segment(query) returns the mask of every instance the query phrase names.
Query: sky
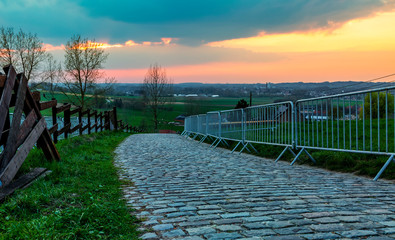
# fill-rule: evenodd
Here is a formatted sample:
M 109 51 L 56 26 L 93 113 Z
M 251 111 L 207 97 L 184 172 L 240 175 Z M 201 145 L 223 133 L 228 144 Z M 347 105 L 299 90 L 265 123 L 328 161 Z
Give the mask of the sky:
M 158 64 L 165 68 L 173 83 L 190 82 L 215 83 L 238 83 L 352 81 L 363 81 L 395 73 L 395 0 L 187 0 L 112 0 L 0 0 L 0 26 L 11 27 L 34 33 L 44 42 L 46 49 L 60 61 L 64 58 L 63 46 L 73 35 L 77 34 L 102 44 L 109 56 L 103 68 L 108 77 L 114 77 L 119 82 L 141 83 L 149 66 L 153 64 Z

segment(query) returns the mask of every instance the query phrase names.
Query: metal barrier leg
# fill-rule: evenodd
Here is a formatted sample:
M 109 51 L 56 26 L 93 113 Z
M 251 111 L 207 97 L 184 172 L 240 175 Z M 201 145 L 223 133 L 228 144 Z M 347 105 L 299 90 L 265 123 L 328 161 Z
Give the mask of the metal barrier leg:
M 219 138 L 215 139 L 214 142 L 210 145 L 210 149 L 217 141 L 218 139 L 219 141 Z
M 295 158 L 296 156 L 296 155 L 290 147 L 288 147 L 288 149 Z
M 185 130 L 179 135 L 184 136 L 186 132 L 186 131 Z
M 248 144 L 246 144 L 246 148 L 245 148 L 250 154 L 251 152 L 252 151 L 248 148 Z
M 194 140 L 197 138 L 198 134 L 197 134 L 191 139 Z
M 214 149 L 223 141 L 220 137 L 219 140 L 215 146 L 214 145 Z
M 313 162 L 316 163 L 316 160 L 310 155 L 306 149 L 304 149 L 304 151 Z
M 239 142 L 238 143 L 231 152 L 232 154 L 234 152 L 241 143 L 241 141 Z
M 247 148 L 247 144 L 245 144 L 239 153 L 240 155 L 243 151 L 243 150 Z
M 250 143 L 247 144 L 258 154 L 259 153 L 255 147 Z M 248 148 L 247 147 L 247 149 L 248 149 Z
M 226 146 L 229 147 L 231 146 L 227 143 L 227 141 L 223 139 L 222 138 L 222 142 L 225 143 Z
M 302 148 L 299 153 L 298 153 L 294 159 L 291 163 L 290 165 L 292 166 L 298 159 L 303 151 L 304 151 L 304 148 Z
M 316 161 L 308 152 L 305 148 L 302 148 L 300 152 L 299 152 L 291 163 L 290 165 L 292 166 L 298 159 L 303 151 L 304 152 L 305 152 L 311 160 L 315 163 L 316 163 Z
M 288 149 L 289 149 L 288 145 L 281 153 L 275 161 L 276 162 L 280 161 L 279 160 L 287 150 Z
M 388 166 L 391 162 L 392 161 L 394 160 L 395 162 L 394 157 L 394 155 L 391 155 L 389 159 L 386 162 L 379 172 L 375 177 L 373 180 L 376 181 L 377 181 L 377 180 Z
M 201 139 L 199 143 L 202 143 L 207 137 L 207 135 L 205 136 Z

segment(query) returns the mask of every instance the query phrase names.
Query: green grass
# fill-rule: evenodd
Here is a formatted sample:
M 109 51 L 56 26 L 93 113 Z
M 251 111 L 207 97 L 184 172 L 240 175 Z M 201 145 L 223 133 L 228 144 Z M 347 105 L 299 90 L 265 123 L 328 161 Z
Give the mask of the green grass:
M 168 129 L 181 132 L 183 131 L 183 127 L 168 124 L 169 122 L 173 122 L 178 115 L 199 114 L 205 114 L 206 112 L 233 109 L 241 98 L 219 97 L 218 98 L 204 97 L 189 98 L 185 97 L 175 97 L 170 99 L 168 103 L 165 105 L 165 109 L 161 110 L 159 114 L 159 129 Z M 117 99 L 123 99 L 124 107 L 117 107 L 118 115 L 118 119 L 133 126 L 140 126 L 145 128 L 149 131 L 152 131 L 154 124 L 151 113 L 146 109 L 133 109 L 133 105 L 138 101 L 142 99 L 141 97 L 132 96 L 109 96 L 110 98 Z M 258 97 L 253 99 L 253 104 L 258 105 L 271 103 L 278 98 L 274 97 Z M 70 101 L 64 94 L 57 92 L 54 96 L 58 101 L 60 103 L 65 103 Z M 45 101 L 51 100 L 51 95 L 43 90 L 41 100 Z M 52 113 L 50 108 L 41 112 L 43 115 L 50 116 Z M 96 109 L 100 111 L 112 110 L 112 106 L 107 108 Z M 70 99 L 74 99 L 73 95 Z M 62 116 L 63 112 L 59 115 Z M 74 102 L 78 102 L 76 99 Z
M 355 153 L 350 153 L 329 151 L 309 150 L 308 151 L 318 163 L 314 164 L 303 152 L 298 161 L 298 164 L 306 164 L 334 171 L 352 173 L 373 178 L 379 171 L 387 160 L 389 156 Z M 261 144 L 252 144 L 258 150 L 258 154 L 252 153 L 253 154 L 261 157 L 273 159 L 273 165 L 275 160 L 286 147 Z M 395 164 L 393 161 L 379 178 L 390 179 L 395 179 Z M 284 161 L 291 162 L 295 157 L 287 151 L 280 160 Z M 227 142 L 231 145 L 227 149 L 231 150 L 236 146 L 237 142 L 231 141 Z M 204 141 L 210 144 L 213 142 L 208 138 Z M 237 150 L 241 151 L 241 146 L 239 146 Z M 224 147 L 221 143 L 219 147 Z
M 50 163 L 45 160 L 41 150 L 33 149 L 22 167 L 21 172 L 27 172 L 30 168 L 39 166 L 48 168 L 53 172 L 45 177 L 36 181 L 29 188 L 17 192 L 0 205 L 0 239 L 137 239 L 136 218 L 130 215 L 130 211 L 127 207 L 125 201 L 122 197 L 121 184 L 117 176 L 116 169 L 113 164 L 113 152 L 116 146 L 130 134 L 108 131 L 99 133 L 77 137 L 61 141 L 56 145 L 62 158 L 61 162 L 54 162 Z

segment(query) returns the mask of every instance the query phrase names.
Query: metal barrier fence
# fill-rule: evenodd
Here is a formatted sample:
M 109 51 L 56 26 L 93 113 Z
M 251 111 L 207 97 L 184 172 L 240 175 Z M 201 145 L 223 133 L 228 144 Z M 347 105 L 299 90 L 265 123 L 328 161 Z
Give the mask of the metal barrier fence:
M 245 149 L 249 151 L 249 147 L 256 151 L 251 143 L 281 146 L 286 147 L 276 160 L 277 162 L 288 149 L 295 157 L 290 165 L 292 165 L 297 161 L 302 153 L 306 153 L 312 161 L 316 162 L 307 150 L 310 149 L 370 154 L 389 155 L 388 159 L 374 179 L 377 180 L 390 163 L 395 160 L 395 87 L 390 87 L 315 98 L 305 99 L 296 101 L 295 105 L 291 102 L 275 103 L 245 108 L 211 112 L 204 114 L 186 117 L 183 135 L 201 136 L 200 143 L 208 137 L 214 140 L 210 147 L 216 147 L 221 143 L 228 146 L 227 140 L 238 142 L 232 153 L 241 145 L 240 153 Z M 293 150 L 300 150 L 296 155 Z
M 285 148 L 276 161 L 288 150 L 296 156 L 292 150 L 293 142 L 293 102 L 282 102 L 280 103 L 270 104 L 245 108 L 211 112 L 204 114 L 191 116 L 186 118 L 184 134 L 193 134 L 195 138 L 202 135 L 201 142 L 210 137 L 215 139 L 211 146 L 216 147 L 221 143 L 229 147 L 227 140 L 236 141 L 238 142 L 232 151 L 233 153 L 241 144 L 242 148 L 240 152 L 245 150 L 250 151 L 249 146 L 252 150 L 257 151 L 251 143 L 259 143 L 284 146 Z M 195 132 L 195 127 L 190 124 L 197 117 L 200 119 L 207 119 L 198 121 L 197 130 Z
M 336 95 L 324 97 L 300 100 L 296 102 L 296 127 L 295 136 L 296 148 L 302 148 L 291 164 L 296 161 L 302 152 L 308 153 L 305 149 L 312 149 L 336 151 L 373 154 L 385 155 L 389 155 L 389 159 L 377 175 L 375 181 L 379 177 L 392 160 L 395 154 L 395 100 L 394 96 L 395 92 L 395 87 L 391 87 Z

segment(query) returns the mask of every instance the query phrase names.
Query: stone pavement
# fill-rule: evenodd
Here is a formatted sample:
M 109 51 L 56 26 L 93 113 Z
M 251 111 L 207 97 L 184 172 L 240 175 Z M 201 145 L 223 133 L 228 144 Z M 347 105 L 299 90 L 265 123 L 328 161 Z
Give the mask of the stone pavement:
M 288 162 L 277 162 L 246 154 L 231 153 L 225 149 L 210 149 L 207 144 L 201 144 L 178 135 L 164 134 L 139 134 L 131 136 L 117 148 L 115 164 L 120 168 L 120 177 L 134 182 L 134 186 L 124 188 L 125 197 L 130 205 L 137 210 L 136 215 L 143 219 L 142 228 L 146 229 L 142 236 L 143 239 L 287 239 L 395 239 L 395 183 L 381 180 L 375 182 L 370 179 L 352 175 L 332 172 L 307 166 L 289 166 Z

